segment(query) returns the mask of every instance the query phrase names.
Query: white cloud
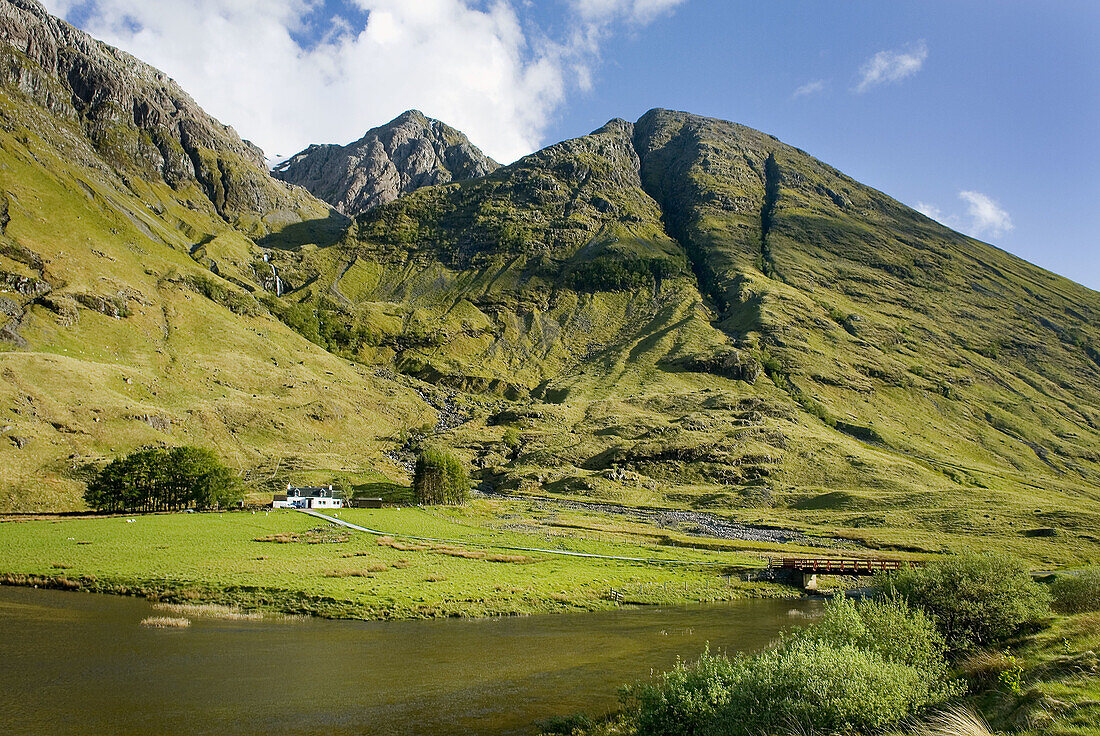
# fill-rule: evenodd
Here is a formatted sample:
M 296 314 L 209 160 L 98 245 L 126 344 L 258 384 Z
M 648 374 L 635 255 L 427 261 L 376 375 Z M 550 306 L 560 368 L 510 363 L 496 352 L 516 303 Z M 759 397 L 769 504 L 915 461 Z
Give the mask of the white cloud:
M 914 205 L 914 209 L 930 218 L 945 224 L 944 221 L 945 215 L 938 207 L 933 204 L 920 201 Z
M 965 215 L 944 213 L 937 205 L 919 201 L 914 208 L 923 214 L 947 226 L 975 237 L 1000 237 L 1012 230 L 1014 226 L 1008 212 L 997 202 L 987 195 L 974 191 L 960 191 L 958 197 L 967 204 Z
M 958 196 L 967 203 L 967 213 L 970 218 L 968 232 L 976 236 L 989 235 L 997 237 L 1003 235 L 1013 229 L 1014 225 L 1008 212 L 1001 207 L 999 203 L 988 196 L 979 192 L 971 191 L 961 191 Z
M 928 56 L 927 44 L 922 40 L 916 44 L 899 50 L 879 51 L 860 68 L 860 79 L 854 91 L 862 93 L 882 84 L 898 82 L 919 72 Z
M 818 94 L 824 92 L 827 86 L 825 80 L 818 79 L 799 86 L 792 94 L 792 98 L 796 98 Z
M 412 107 L 460 128 L 492 157 L 507 162 L 538 148 L 550 120 L 571 87 L 589 87 L 601 40 L 614 23 L 644 24 L 683 0 L 576 0 L 575 12 L 591 13 L 589 31 L 556 41 L 525 28 L 511 0 L 346 0 L 345 17 L 332 17 L 321 0 L 45 0 L 51 12 L 79 16 L 83 29 L 168 73 L 210 113 L 265 149 L 269 157 L 291 155 L 310 143 L 350 141 Z M 319 40 L 303 46 L 300 38 L 317 36 L 310 23 L 328 26 Z M 350 25 L 355 9 L 366 11 L 367 24 Z
M 687 0 L 572 0 L 571 4 L 577 14 L 585 21 L 592 23 L 604 23 L 622 20 L 635 24 L 644 25 L 669 12 Z

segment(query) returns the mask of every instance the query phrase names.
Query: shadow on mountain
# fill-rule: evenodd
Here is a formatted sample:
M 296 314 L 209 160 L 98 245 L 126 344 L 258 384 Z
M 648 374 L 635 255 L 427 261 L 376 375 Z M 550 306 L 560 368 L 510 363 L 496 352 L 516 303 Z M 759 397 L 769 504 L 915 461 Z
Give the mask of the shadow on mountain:
M 256 241 L 261 247 L 285 250 L 295 250 L 310 244 L 320 247 L 326 247 L 336 244 L 343 236 L 352 220 L 331 209 L 327 217 L 308 220 L 291 224 Z

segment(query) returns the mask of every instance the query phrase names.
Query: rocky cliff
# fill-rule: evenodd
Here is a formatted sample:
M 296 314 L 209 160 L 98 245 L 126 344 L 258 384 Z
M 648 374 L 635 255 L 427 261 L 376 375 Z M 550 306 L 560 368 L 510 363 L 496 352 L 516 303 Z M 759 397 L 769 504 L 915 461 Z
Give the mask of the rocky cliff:
M 370 130 L 361 139 L 348 145 L 313 145 L 278 165 L 272 173 L 276 178 L 303 187 L 344 214 L 354 216 L 422 187 L 482 177 L 497 169 L 499 165 L 469 142 L 463 133 L 437 120 L 428 118 L 418 111 L 410 110 L 385 125 Z
M 324 215 L 313 199 L 269 177 L 261 151 L 207 114 L 176 83 L 160 71 L 115 48 L 98 41 L 48 13 L 37 0 L 0 0 L 0 86 L 18 91 L 56 117 L 79 123 L 99 156 L 110 166 L 146 178 L 158 178 L 179 191 L 195 183 L 222 218 L 255 234 L 265 234 L 290 222 Z

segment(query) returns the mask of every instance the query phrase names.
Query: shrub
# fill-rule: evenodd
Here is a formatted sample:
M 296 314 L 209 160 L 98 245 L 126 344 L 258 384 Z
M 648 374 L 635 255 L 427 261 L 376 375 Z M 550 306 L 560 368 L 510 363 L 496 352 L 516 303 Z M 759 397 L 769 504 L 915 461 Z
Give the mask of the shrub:
M 459 505 L 465 502 L 469 490 L 470 482 L 465 465 L 454 455 L 448 451 L 438 448 L 425 448 L 420 452 L 415 465 L 413 486 L 414 498 L 418 504 L 429 505 Z
M 966 651 L 998 641 L 1013 634 L 1026 624 L 1036 621 L 1049 611 L 1050 596 L 1042 586 L 1033 581 L 1023 563 L 1017 559 L 1003 555 L 966 553 L 933 561 L 923 568 L 907 568 L 877 577 L 877 585 L 890 597 L 899 597 L 928 614 L 935 622 L 951 651 Z
M 1070 614 L 1082 613 L 1100 610 L 1100 568 L 1089 568 L 1076 575 L 1065 575 L 1058 578 L 1051 586 L 1051 592 L 1056 610 L 1061 613 Z
M 723 655 L 711 655 L 708 648 L 697 661 L 689 663 L 678 662 L 673 669 L 658 676 L 655 682 L 645 682 L 623 688 L 619 695 L 634 717 L 638 733 L 656 736 L 694 736 L 705 733 L 715 718 L 719 709 L 727 704 L 733 689 L 743 675 L 743 660 L 732 661 Z
M 705 653 L 696 663 L 680 664 L 653 683 L 647 683 L 625 690 L 623 696 L 633 708 L 637 733 L 652 736 L 746 736 L 809 727 L 827 733 L 872 731 L 902 720 L 926 704 L 924 675 L 915 668 L 886 660 L 872 652 L 849 645 L 836 646 L 821 641 L 803 640 L 753 656 L 730 659 Z
M 719 735 L 740 736 L 811 727 L 820 732 L 869 732 L 902 720 L 925 707 L 959 694 L 962 690 L 948 678 L 943 639 L 925 615 L 897 601 L 856 604 L 842 598 L 830 604 L 821 622 L 783 637 L 775 648 L 757 655 L 728 658 L 705 652 L 697 662 L 680 664 L 654 681 L 625 688 L 622 695 L 640 733 L 673 736 Z
M 922 611 L 911 609 L 901 600 L 865 601 L 858 603 L 842 597 L 830 602 L 822 620 L 815 625 L 784 637 L 781 641 L 788 643 L 811 641 L 838 647 L 853 646 L 877 655 L 886 661 L 911 667 L 921 673 L 926 691 L 919 697 L 924 703 L 931 703 L 946 699 L 960 692 L 960 687 L 949 679 L 949 668 L 945 658 L 946 643 L 934 624 Z
M 800 642 L 792 646 L 769 651 L 747 661 L 727 703 L 719 710 L 711 733 L 733 736 L 775 732 L 793 726 L 828 732 L 869 732 L 902 720 L 926 704 L 924 675 L 917 669 L 883 659 L 875 653 L 849 645 L 836 646 L 821 642 Z

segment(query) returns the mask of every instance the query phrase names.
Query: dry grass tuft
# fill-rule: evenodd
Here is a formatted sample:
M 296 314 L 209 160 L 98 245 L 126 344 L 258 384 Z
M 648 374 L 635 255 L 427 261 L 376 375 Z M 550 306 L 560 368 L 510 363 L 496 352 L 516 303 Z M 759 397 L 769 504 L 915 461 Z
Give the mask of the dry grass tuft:
M 1100 636 L 1100 612 L 1094 612 L 1075 616 L 1068 620 L 1067 625 L 1067 629 L 1075 636 L 1084 638 Z
M 186 618 L 182 618 L 162 616 L 154 616 L 152 617 L 147 617 L 140 622 L 141 626 L 152 628 L 185 628 L 191 626 L 191 621 Z
M 534 562 L 533 558 L 524 555 L 502 554 L 492 554 L 485 557 L 487 561 L 495 562 L 523 564 Z
M 301 540 L 301 536 L 294 532 L 284 532 L 261 537 L 257 537 L 252 541 L 261 542 L 269 542 L 282 544 L 299 542 Z
M 392 537 L 384 536 L 378 538 L 376 541 L 379 546 L 386 546 L 401 551 L 421 551 L 428 550 L 430 546 L 418 544 L 398 542 Z
M 958 665 L 958 671 L 960 675 L 970 682 L 974 691 L 979 691 L 996 687 L 1002 674 L 1013 670 L 1018 667 L 1017 661 L 1006 653 L 994 651 L 979 651 L 962 660 Z
M 435 574 L 427 576 L 422 581 L 432 583 L 436 582 L 440 582 L 448 580 L 447 576 L 439 574 Z
M 486 557 L 485 553 L 450 546 L 442 545 L 430 548 L 432 552 L 465 559 L 483 559 Z
M 931 716 L 923 723 L 917 726 L 911 733 L 915 736 L 991 736 L 992 732 L 989 726 L 982 717 L 969 708 L 954 705 Z
M 385 572 L 390 569 L 390 565 L 381 562 L 369 565 L 361 569 L 352 569 L 334 570 L 325 574 L 325 577 L 339 578 L 344 577 L 374 577 L 375 573 Z

